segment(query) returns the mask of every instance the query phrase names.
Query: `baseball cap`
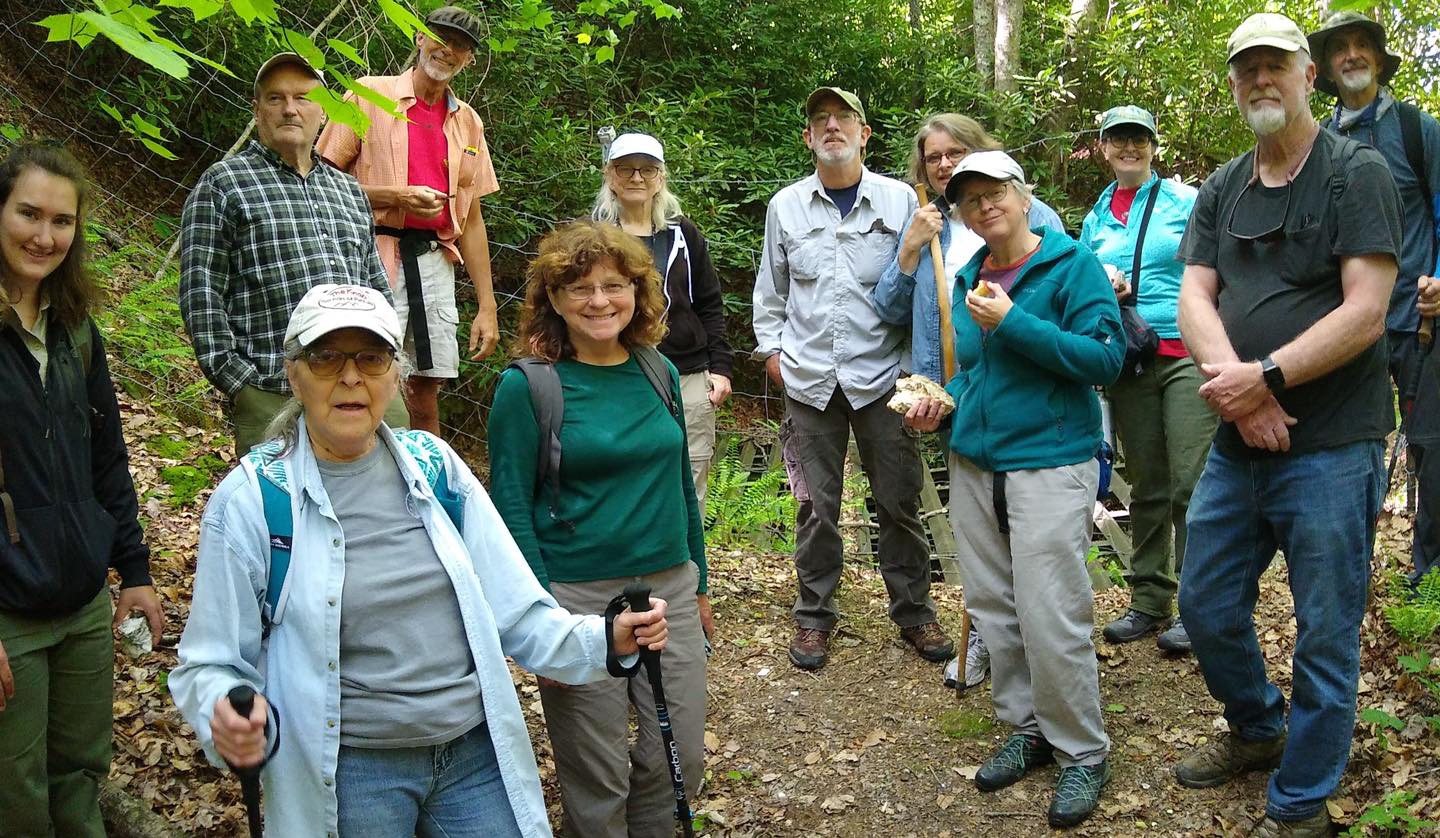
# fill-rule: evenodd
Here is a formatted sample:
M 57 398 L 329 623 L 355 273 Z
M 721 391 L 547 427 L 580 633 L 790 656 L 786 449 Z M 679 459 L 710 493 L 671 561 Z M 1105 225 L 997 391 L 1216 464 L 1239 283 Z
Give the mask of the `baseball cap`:
M 430 13 L 426 19 L 426 25 L 432 29 L 437 26 L 457 31 L 466 36 L 472 43 L 472 49 L 478 46 L 482 41 L 482 22 L 477 16 L 462 8 L 455 6 L 444 6 Z
M 621 158 L 626 156 L 638 154 L 649 156 L 662 163 L 664 162 L 663 148 L 660 142 L 652 136 L 641 133 L 625 133 L 615 138 L 610 145 L 607 161 Z
M 1273 13 L 1257 13 L 1245 19 L 1230 35 L 1227 46 L 1228 51 L 1227 62 L 1233 61 L 1238 54 L 1253 47 L 1266 46 L 1277 48 L 1288 52 L 1309 51 L 1308 41 L 1296 23 L 1286 16 Z
M 825 86 L 817 88 L 809 94 L 806 100 L 805 113 L 807 117 L 813 112 L 821 99 L 828 95 L 838 97 L 853 111 L 859 116 L 861 123 L 866 123 L 866 117 L 864 109 L 858 96 L 852 92 L 836 87 Z
M 1138 125 L 1149 131 L 1152 136 L 1158 136 L 1154 117 L 1149 111 L 1134 105 L 1122 105 L 1110 109 L 1101 114 L 1100 133 L 1102 138 L 1113 128 L 1122 125 Z
M 1312 58 L 1321 64 L 1326 61 L 1329 38 L 1344 28 L 1355 27 L 1367 31 L 1380 54 L 1382 66 L 1376 79 L 1380 85 L 1388 84 L 1400 65 L 1402 58 L 1389 52 L 1386 43 L 1386 33 L 1381 24 L 1355 11 L 1341 11 L 1330 16 L 1317 31 L 1310 33 L 1307 37 Z M 1338 96 L 1338 89 L 1326 70 L 1322 68 L 1315 79 L 1315 88 L 1324 93 Z
M 396 312 L 381 292 L 368 286 L 352 285 L 322 284 L 311 288 L 304 296 L 291 315 L 284 339 L 285 344 L 297 339 L 302 346 L 308 346 L 325 335 L 338 329 L 354 327 L 369 330 L 384 339 L 392 348 L 399 349 L 403 340 L 403 333 Z
M 1003 151 L 993 150 L 972 152 L 963 159 L 954 171 L 945 188 L 945 197 L 952 205 L 958 203 L 963 182 L 973 175 L 981 175 L 999 181 L 1015 181 L 1024 185 L 1025 180 L 1022 168 L 1010 155 Z
M 254 83 L 254 93 L 258 96 L 261 82 L 266 75 L 279 66 L 290 64 L 297 66 L 313 77 L 323 85 L 325 82 L 323 74 L 309 63 L 302 55 L 294 52 L 282 52 L 274 55 L 265 61 L 256 72 Z

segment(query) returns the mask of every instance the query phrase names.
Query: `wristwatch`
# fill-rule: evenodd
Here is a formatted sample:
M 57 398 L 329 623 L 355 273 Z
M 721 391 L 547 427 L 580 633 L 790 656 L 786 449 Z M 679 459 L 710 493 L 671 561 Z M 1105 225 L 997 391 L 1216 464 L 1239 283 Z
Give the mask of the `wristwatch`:
M 1284 390 L 1286 385 L 1284 373 L 1276 364 L 1268 354 L 1261 362 L 1263 379 L 1270 392 L 1277 394 Z

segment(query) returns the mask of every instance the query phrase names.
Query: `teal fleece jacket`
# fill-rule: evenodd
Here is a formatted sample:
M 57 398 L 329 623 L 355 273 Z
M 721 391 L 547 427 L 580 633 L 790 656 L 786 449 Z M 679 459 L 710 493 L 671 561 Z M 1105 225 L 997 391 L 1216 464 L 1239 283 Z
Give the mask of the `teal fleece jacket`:
M 950 448 L 983 470 L 1004 472 L 1066 466 L 1094 458 L 1101 441 L 1100 407 L 1094 386 L 1111 384 L 1121 372 L 1125 349 L 1118 305 L 1110 284 L 1096 256 L 1067 236 L 1052 230 L 1036 230 L 1043 237 L 1039 249 L 1022 269 L 1009 293 L 1014 305 L 994 330 L 986 335 L 972 319 L 963 303 L 964 294 L 973 289 L 990 247 L 983 247 L 958 274 L 953 296 L 957 373 L 945 387 L 957 404 L 952 420 Z

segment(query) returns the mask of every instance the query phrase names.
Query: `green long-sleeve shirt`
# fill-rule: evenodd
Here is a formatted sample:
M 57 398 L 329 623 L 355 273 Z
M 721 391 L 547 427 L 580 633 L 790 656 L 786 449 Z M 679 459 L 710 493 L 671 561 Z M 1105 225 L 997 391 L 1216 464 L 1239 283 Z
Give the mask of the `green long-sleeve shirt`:
M 692 560 L 699 570 L 698 594 L 708 590 L 702 523 L 690 469 L 684 429 L 668 411 L 633 357 L 618 366 L 595 366 L 568 359 L 556 364 L 564 400 L 559 503 L 552 518 L 549 485 L 534 493 L 539 434 L 525 375 L 516 369 L 506 370 L 496 391 L 488 426 L 491 467 L 491 496 L 540 583 L 601 580 L 656 572 Z M 676 405 L 680 404 L 678 378 L 669 362 Z

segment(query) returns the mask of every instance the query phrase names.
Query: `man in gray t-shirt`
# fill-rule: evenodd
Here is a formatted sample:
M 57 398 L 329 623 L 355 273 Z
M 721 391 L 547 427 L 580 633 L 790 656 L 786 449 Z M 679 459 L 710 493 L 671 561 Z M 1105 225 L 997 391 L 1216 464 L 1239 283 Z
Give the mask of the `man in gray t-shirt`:
M 345 536 L 345 564 L 340 631 L 341 745 L 362 748 L 406 748 L 438 745 L 455 739 L 484 720 L 479 682 L 453 586 L 420 519 L 411 511 L 403 478 L 388 445 L 378 444 L 362 458 L 349 462 L 317 461 L 321 479 Z M 386 615 L 385 620 L 368 619 L 376 613 Z

